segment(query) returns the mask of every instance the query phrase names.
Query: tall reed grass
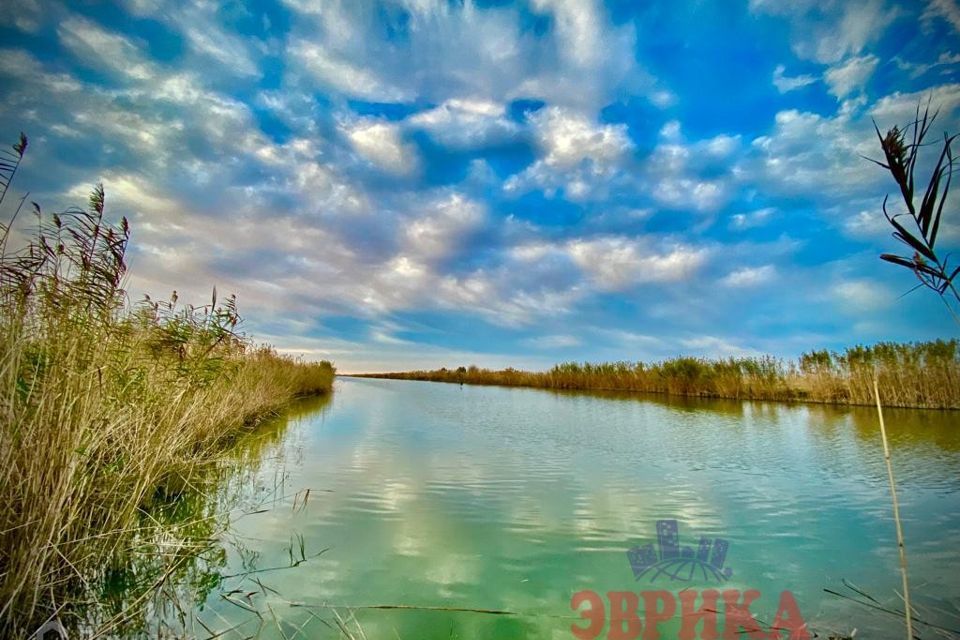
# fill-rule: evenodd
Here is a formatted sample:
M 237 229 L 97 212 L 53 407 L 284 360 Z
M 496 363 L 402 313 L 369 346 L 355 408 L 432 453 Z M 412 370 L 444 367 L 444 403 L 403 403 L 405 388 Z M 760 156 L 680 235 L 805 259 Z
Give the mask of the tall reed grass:
M 854 346 L 840 353 L 824 350 L 805 353 L 795 363 L 772 357 L 711 359 L 679 357 L 658 362 L 564 363 L 542 372 L 530 372 L 510 368 L 498 371 L 472 367 L 364 375 L 369 377 L 576 390 L 614 390 L 716 398 L 803 401 L 842 404 L 869 405 L 873 403 L 873 377 L 878 377 L 883 406 L 949 409 L 960 409 L 960 352 L 957 339 L 903 344 L 884 342 L 871 346 Z
M 0 244 L 0 541 L 0 637 L 25 637 L 50 617 L 64 618 L 96 589 L 105 567 L 116 566 L 131 549 L 154 497 L 176 495 L 242 432 L 298 395 L 330 392 L 335 371 L 330 362 L 306 363 L 282 356 L 267 346 L 255 346 L 237 330 L 240 322 L 234 297 L 218 301 L 215 289 L 210 304 L 197 307 L 180 305 L 176 299 L 129 304 L 124 290 L 125 254 L 131 231 L 125 218 L 116 224 L 106 220 L 104 190 L 98 185 L 87 206 L 48 216 L 34 203 L 35 226 L 25 241 L 10 243 L 12 222 L 2 229 Z M 0 196 L 5 194 L 27 145 L 25 137 L 13 150 L 16 161 L 0 165 Z

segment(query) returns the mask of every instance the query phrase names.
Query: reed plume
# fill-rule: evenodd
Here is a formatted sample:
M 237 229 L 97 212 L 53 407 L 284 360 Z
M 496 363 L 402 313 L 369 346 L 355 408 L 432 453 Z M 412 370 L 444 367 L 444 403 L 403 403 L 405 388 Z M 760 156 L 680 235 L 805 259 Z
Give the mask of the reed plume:
M 122 562 L 132 549 L 151 502 L 156 495 L 176 495 L 243 432 L 299 395 L 330 391 L 335 370 L 329 362 L 305 363 L 280 355 L 268 347 L 254 345 L 242 332 L 235 297 L 219 300 L 215 291 L 209 304 L 193 307 L 172 298 L 130 304 L 123 286 L 126 273 L 125 257 L 131 231 L 126 218 L 114 223 L 107 218 L 104 186 L 96 185 L 86 206 L 48 215 L 35 202 L 31 207 L 38 223 L 17 249 L 9 242 L 18 209 L 4 228 L 0 261 L 0 593 L 0 637 L 27 636 L 52 615 L 69 622 L 80 617 L 79 604 L 96 593 L 107 568 Z M 28 144 L 24 136 L 0 164 L 0 201 L 6 195 Z

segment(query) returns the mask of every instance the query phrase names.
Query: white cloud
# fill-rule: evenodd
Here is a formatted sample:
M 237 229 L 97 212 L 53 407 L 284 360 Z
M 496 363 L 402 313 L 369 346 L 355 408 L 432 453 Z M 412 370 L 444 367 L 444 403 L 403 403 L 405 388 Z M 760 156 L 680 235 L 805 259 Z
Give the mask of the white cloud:
M 584 200 L 601 190 L 604 183 L 618 172 L 634 146 L 628 135 L 626 126 L 621 124 L 598 124 L 581 113 L 558 107 L 548 107 L 528 116 L 542 157 L 522 172 L 508 179 L 504 185 L 506 192 L 520 192 L 532 188 L 551 190 L 562 187 L 566 189 L 567 197 L 573 200 Z
M 940 17 L 949 23 L 955 31 L 960 32 L 960 8 L 955 0 L 930 0 L 924 13 L 924 18 L 929 19 L 935 17 Z
M 179 206 L 175 200 L 161 193 L 144 177 L 136 174 L 111 172 L 102 177 L 104 183 L 109 186 L 105 189 L 111 207 L 127 212 L 132 212 L 140 216 L 149 223 L 150 218 L 164 216 Z M 83 202 L 88 198 L 93 188 L 92 184 L 85 182 L 71 186 L 66 192 L 68 198 L 76 202 Z
M 608 170 L 633 147 L 625 125 L 595 124 L 581 114 L 556 107 L 548 107 L 533 114 L 530 119 L 540 146 L 545 152 L 544 163 L 548 166 L 563 169 L 574 167 L 586 162 L 590 163 L 598 173 Z
M 37 58 L 24 50 L 2 48 L 0 52 L 0 74 L 18 83 L 8 91 L 8 99 L 11 95 L 28 94 L 27 89 L 41 92 L 54 94 L 51 99 L 59 102 L 63 98 L 63 94 L 75 94 L 83 88 L 82 84 L 70 75 L 62 73 L 55 73 L 47 71 Z M 25 116 L 34 115 L 29 112 Z
M 839 60 L 843 55 L 860 53 L 867 44 L 877 41 L 897 17 L 898 9 L 888 8 L 883 0 L 866 0 L 862 2 L 846 2 L 839 32 L 834 38 L 824 38 L 818 45 L 818 57 L 825 62 L 833 62 Z
M 677 97 L 673 92 L 666 90 L 654 90 L 649 97 L 652 104 L 662 109 L 665 109 L 674 105 L 677 101 Z
M 746 213 L 738 213 L 731 216 L 729 227 L 732 229 L 737 230 L 744 230 L 759 227 L 767 224 L 776 212 L 776 210 L 769 207 Z
M 670 120 L 660 130 L 662 142 L 656 146 L 645 164 L 645 170 L 642 177 L 651 196 L 662 204 L 679 209 L 690 209 L 702 212 L 717 210 L 726 199 L 729 192 L 726 175 L 716 176 L 718 163 L 725 175 L 727 160 L 740 146 L 740 136 L 720 135 L 688 144 L 684 140 L 679 122 Z
M 664 346 L 664 340 L 660 337 L 650 335 L 615 329 L 595 329 L 596 333 L 612 341 L 617 348 L 623 348 L 633 350 L 639 348 L 660 348 Z
M 448 146 L 460 148 L 470 148 L 502 141 L 517 135 L 520 129 L 518 125 L 507 118 L 505 107 L 501 103 L 485 100 L 451 99 L 432 109 L 411 116 L 407 121 L 411 125 L 425 129 L 438 141 Z
M 870 116 L 877 120 L 882 129 L 896 124 L 901 126 L 915 117 L 915 112 L 918 104 L 925 104 L 929 99 L 932 109 L 939 109 L 941 121 L 954 118 L 957 110 L 960 106 L 960 83 L 951 83 L 932 87 L 924 90 L 910 93 L 895 92 L 878 100 L 869 110 Z
M 843 228 L 847 235 L 862 241 L 884 239 L 888 238 L 894 230 L 883 214 L 881 202 L 876 200 L 865 204 L 866 208 L 860 209 L 858 213 L 849 216 L 843 223 Z M 946 213 L 947 210 L 956 210 L 957 197 L 952 190 L 938 231 L 938 244 L 955 246 L 960 238 L 960 220 L 951 219 Z M 884 244 L 893 253 L 901 252 L 910 253 L 902 244 Z
M 685 177 L 668 177 L 663 179 L 654 186 L 654 197 L 659 201 L 672 207 L 680 209 L 689 207 L 697 211 L 709 211 L 717 209 L 725 199 L 727 194 L 725 186 L 718 181 L 712 180 L 701 180 Z
M 595 66 L 603 52 L 602 39 L 603 33 L 599 8 L 593 0 L 533 0 L 532 6 L 535 11 L 552 13 L 556 22 L 555 30 L 562 45 L 559 49 L 560 55 L 566 57 L 574 64 L 580 66 Z
M 635 57 L 636 32 L 630 22 L 617 27 L 610 23 L 602 2 L 595 0 L 533 0 L 532 7 L 535 12 L 552 15 L 551 37 L 539 45 L 549 48 L 549 55 L 560 62 L 559 68 L 546 69 L 529 75 L 511 95 L 515 97 L 531 96 L 544 99 L 549 103 L 596 110 L 605 103 L 597 97 L 611 94 L 628 87 L 637 90 L 642 88 L 652 102 L 662 108 L 672 103 L 674 99 L 670 92 L 656 86 L 652 78 L 637 67 Z M 531 66 L 534 70 L 542 65 L 534 59 Z
M 707 253 L 705 249 L 678 245 L 658 251 L 644 240 L 621 237 L 606 237 L 589 240 L 574 240 L 567 244 L 566 249 L 576 264 L 592 277 L 597 285 L 606 290 L 619 290 L 643 283 L 660 283 L 679 282 L 691 278 L 706 261 Z
M 451 254 L 459 242 L 463 240 L 467 233 L 481 225 L 486 217 L 486 212 L 481 204 L 455 192 L 441 197 L 433 202 L 422 206 L 427 212 L 412 219 L 407 225 L 405 232 L 405 248 L 408 253 L 422 259 L 435 259 L 445 257 Z
M 824 79 L 828 86 L 830 93 L 839 99 L 843 99 L 850 94 L 861 90 L 866 83 L 873 74 L 879 62 L 878 58 L 874 54 L 861 57 L 854 57 L 831 67 L 825 72 Z
M 471 269 L 460 268 L 457 259 L 478 232 L 488 233 L 495 248 L 500 233 L 534 234 L 518 222 L 487 230 L 487 212 L 481 203 L 459 192 L 374 191 L 351 171 L 355 147 L 385 166 L 397 167 L 403 150 L 402 125 L 369 119 L 346 119 L 332 124 L 350 147 L 328 138 L 306 121 L 290 120 L 298 129 L 284 144 L 277 144 L 258 129 L 248 106 L 207 88 L 200 77 L 184 73 L 170 74 L 131 88 L 102 91 L 62 74 L 47 74 L 43 64 L 22 51 L 0 55 L 0 75 L 20 81 L 0 105 L 0 116 L 33 95 L 43 95 L 35 117 L 67 131 L 76 144 L 90 145 L 94 152 L 108 139 L 112 153 L 92 153 L 100 164 L 63 172 L 57 158 L 44 153 L 57 145 L 31 145 L 31 159 L 67 182 L 64 191 L 102 175 L 112 215 L 130 215 L 134 228 L 130 290 L 134 299 L 144 291 L 159 295 L 176 287 L 185 300 L 205 300 L 213 283 L 222 291 L 237 291 L 246 316 L 262 323 L 285 317 L 317 318 L 332 313 L 379 319 L 383 314 L 414 308 L 470 313 L 500 326 L 519 326 L 569 311 L 587 292 L 577 280 L 575 267 L 532 265 L 518 273 L 510 259 Z M 66 194 L 66 205 L 85 198 L 89 185 Z M 51 206 L 56 206 L 37 189 L 36 196 Z
M 724 158 L 729 156 L 737 150 L 740 144 L 740 135 L 732 136 L 721 134 L 711 138 L 707 139 L 703 141 L 702 146 L 707 153 L 717 158 Z
M 415 147 L 403 142 L 401 128 L 394 123 L 373 119 L 358 119 L 341 124 L 342 128 L 354 149 L 362 156 L 377 166 L 393 174 L 406 175 L 417 172 L 419 168 L 419 160 Z
M 538 0 L 532 10 L 550 17 L 548 32 L 534 36 L 525 28 L 523 10 L 512 6 L 479 7 L 472 2 L 454 4 L 432 1 L 402 2 L 403 11 L 371 11 L 368 3 L 338 0 L 320 3 L 298 0 L 288 2 L 297 17 L 290 36 L 292 59 L 288 69 L 292 77 L 353 97 L 382 102 L 408 101 L 416 98 L 436 104 L 464 97 L 503 103 L 517 98 L 532 99 L 595 111 L 609 102 L 626 87 L 638 94 L 655 94 L 655 81 L 636 64 L 635 53 L 635 30 L 632 24 L 613 25 L 601 4 L 592 0 Z M 402 31 L 405 37 L 391 40 L 383 37 L 384 21 Z M 405 15 L 402 23 L 395 16 Z
M 879 39 L 898 14 L 897 10 L 888 8 L 884 0 L 847 0 L 843 2 L 815 0 L 796 0 L 788 3 L 778 0 L 750 0 L 750 11 L 786 17 L 791 22 L 793 48 L 795 53 L 802 58 L 826 64 L 833 64 L 850 55 L 857 55 L 869 44 Z
M 140 16 L 149 16 L 164 22 L 178 30 L 186 42 L 190 51 L 201 58 L 206 65 L 213 63 L 221 74 L 246 78 L 259 76 L 257 44 L 262 44 L 253 36 L 242 37 L 226 30 L 220 12 L 220 3 L 204 2 L 187 4 L 172 0 L 126 0 L 124 4 L 131 13 Z
M 840 114 L 833 118 L 796 110 L 787 110 L 776 113 L 774 130 L 770 135 L 758 137 L 751 143 L 759 155 L 760 165 L 743 170 L 757 173 L 768 187 L 783 192 L 836 196 L 862 192 L 869 184 L 878 187 L 884 179 L 876 167 L 860 157 L 875 155 L 876 138 L 870 136 L 869 123 L 861 121 L 855 124 L 848 115 Z
M 509 253 L 515 259 L 522 262 L 530 262 L 540 260 L 557 251 L 556 245 L 544 241 L 540 241 L 511 247 Z
M 856 214 L 849 217 L 844 223 L 844 229 L 851 236 L 860 238 L 879 237 L 887 235 L 891 232 L 891 228 L 888 222 L 884 217 L 878 203 L 875 209 L 865 209 L 860 211 Z
M 783 64 L 778 64 L 774 70 L 773 77 L 773 83 L 780 93 L 785 93 L 807 86 L 816 82 L 817 78 L 809 74 L 805 74 L 789 77 L 785 75 L 786 69 Z
M 850 312 L 869 312 L 883 309 L 891 305 L 895 297 L 886 286 L 876 281 L 868 279 L 856 279 L 843 282 L 835 285 L 832 291 L 839 305 Z
M 11 25 L 24 32 L 33 33 L 37 32 L 40 28 L 44 11 L 39 0 L 20 0 L 14 9 L 11 7 L 7 7 L 2 11 L 0 11 L 0 24 Z
M 581 340 L 575 336 L 559 334 L 561 335 L 548 335 L 525 339 L 523 343 L 534 348 L 546 350 L 568 348 L 581 345 Z
M 944 84 L 913 93 L 893 93 L 868 106 L 864 96 L 841 102 L 834 117 L 791 109 L 776 113 L 773 131 L 752 141 L 753 152 L 742 158 L 735 169 L 739 175 L 749 176 L 767 192 L 788 195 L 802 194 L 820 202 L 822 207 L 837 208 L 836 215 L 830 217 L 843 225 L 848 217 L 853 216 L 864 209 L 863 199 L 882 200 L 884 194 L 891 192 L 892 182 L 888 173 L 863 158 L 877 158 L 881 153 L 873 126 L 874 120 L 883 131 L 895 125 L 903 126 L 914 118 L 917 106 L 930 100 L 932 109 L 940 109 L 936 128 L 956 130 L 958 112 L 960 108 L 960 84 Z
M 203 56 L 216 61 L 224 69 L 228 69 L 237 75 L 246 76 L 256 76 L 260 75 L 257 64 L 243 39 L 227 33 L 217 26 L 217 18 L 204 17 L 200 21 L 189 17 L 178 23 L 192 49 Z
M 680 344 L 686 349 L 694 352 L 694 354 L 702 357 L 717 358 L 733 357 L 756 356 L 760 354 L 755 350 L 744 348 L 732 342 L 728 339 L 708 335 L 693 338 L 681 339 Z
M 681 123 L 677 120 L 670 120 L 661 127 L 659 134 L 664 140 L 671 142 L 678 142 L 682 139 L 681 134 Z
M 730 273 L 721 280 L 722 284 L 728 287 L 739 288 L 753 287 L 768 283 L 774 279 L 776 271 L 773 265 L 764 265 L 756 268 L 747 267 L 736 270 Z
M 911 78 L 917 78 L 922 76 L 933 69 L 940 68 L 940 73 L 945 75 L 951 73 L 951 67 L 960 63 L 960 55 L 949 51 L 946 51 L 941 53 L 935 61 L 931 62 L 913 62 L 905 60 L 896 55 L 893 59 L 899 69 L 909 72 Z
M 324 47 L 304 40 L 294 40 L 289 47 L 289 52 L 293 59 L 299 62 L 313 78 L 328 88 L 351 97 L 386 102 L 396 102 L 408 99 L 409 94 L 385 81 L 374 72 L 372 67 L 357 65 L 347 59 L 339 58 Z
M 517 327 L 531 324 L 548 316 L 553 317 L 570 313 L 573 304 L 588 293 L 578 286 L 545 286 L 535 279 L 522 284 L 517 281 L 520 274 L 504 268 L 499 268 L 490 271 L 478 270 L 465 275 L 445 275 L 439 277 L 428 294 L 428 300 L 438 307 L 481 316 L 489 322 L 500 326 Z
M 106 30 L 88 19 L 72 16 L 59 24 L 57 32 L 63 45 L 77 56 L 95 68 L 108 68 L 112 71 L 136 80 L 150 80 L 154 74 L 152 65 L 144 60 L 139 47 L 125 37 Z

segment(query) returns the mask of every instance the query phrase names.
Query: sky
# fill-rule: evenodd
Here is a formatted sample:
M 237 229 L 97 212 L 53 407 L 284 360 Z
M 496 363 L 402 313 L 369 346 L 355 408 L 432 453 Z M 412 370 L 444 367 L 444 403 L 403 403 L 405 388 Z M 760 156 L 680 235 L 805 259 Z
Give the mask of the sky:
M 13 0 L 0 15 L 0 136 L 12 143 L 22 129 L 32 142 L 13 190 L 51 209 L 83 204 L 96 181 L 104 182 L 108 216 L 128 216 L 132 229 L 127 288 L 132 303 L 149 293 L 204 305 L 213 291 L 237 294 L 246 333 L 287 353 L 334 361 L 342 373 L 469 365 L 541 369 L 566 360 L 653 360 L 679 355 L 722 357 L 766 353 L 792 358 L 803 351 L 887 340 L 923 340 L 957 335 L 958 329 L 934 293 L 915 291 L 912 273 L 879 260 L 879 253 L 900 251 L 881 212 L 883 195 L 897 193 L 889 175 L 863 158 L 881 156 L 872 121 L 884 129 L 909 122 L 920 99 L 941 110 L 933 135 L 960 131 L 960 8 L 956 0 L 789 0 L 630 2 L 623 0 L 264 0 L 253 2 L 130 0 L 116 3 Z M 944 250 L 960 245 L 960 222 L 954 197 L 940 236 Z

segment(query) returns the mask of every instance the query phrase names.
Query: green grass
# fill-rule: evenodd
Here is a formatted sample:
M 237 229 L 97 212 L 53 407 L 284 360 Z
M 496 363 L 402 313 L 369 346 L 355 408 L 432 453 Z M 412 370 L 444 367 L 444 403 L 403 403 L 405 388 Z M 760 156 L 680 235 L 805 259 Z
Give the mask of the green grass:
M 123 289 L 129 227 L 125 219 L 114 225 L 104 217 L 104 190 L 96 188 L 87 207 L 49 216 L 35 206 L 36 226 L 27 239 L 13 242 L 10 221 L 0 242 L 0 600 L 0 637 L 26 637 L 51 615 L 66 616 L 101 587 L 93 583 L 107 566 L 121 566 L 138 542 L 150 505 L 158 495 L 175 495 L 190 485 L 245 431 L 298 396 L 330 392 L 336 369 L 328 362 L 306 363 L 254 345 L 238 331 L 240 320 L 233 297 L 197 307 L 180 305 L 176 300 L 130 304 Z M 4 168 L 1 195 L 16 171 Z
M 884 406 L 919 408 L 960 409 L 960 353 L 956 339 L 905 344 L 887 343 L 849 348 L 842 352 L 816 351 L 804 354 L 796 363 L 771 357 L 711 359 L 679 357 L 658 362 L 564 363 L 542 372 L 529 372 L 510 368 L 500 371 L 471 367 L 363 375 L 367 377 L 576 390 L 611 390 L 720 398 L 817 402 L 824 403 L 868 405 L 873 404 L 872 379 L 877 376 Z

